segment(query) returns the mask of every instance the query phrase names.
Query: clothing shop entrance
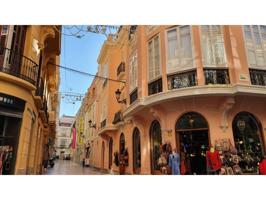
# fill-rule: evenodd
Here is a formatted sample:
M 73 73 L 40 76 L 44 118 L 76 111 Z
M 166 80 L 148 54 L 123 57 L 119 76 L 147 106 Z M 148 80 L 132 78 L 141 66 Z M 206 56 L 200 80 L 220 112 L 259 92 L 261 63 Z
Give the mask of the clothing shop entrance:
M 16 154 L 18 139 L 19 132 L 20 128 L 21 119 L 17 118 L 0 115 L 0 174 L 6 175 L 10 174 L 14 174 L 14 171 Z
M 180 156 L 181 160 L 181 174 L 198 174 L 200 175 L 207 174 L 206 159 L 206 152 L 209 147 L 209 139 L 208 126 L 207 122 L 200 114 L 196 113 L 187 113 L 182 116 L 176 123 L 176 129 L 177 149 L 179 149 Z

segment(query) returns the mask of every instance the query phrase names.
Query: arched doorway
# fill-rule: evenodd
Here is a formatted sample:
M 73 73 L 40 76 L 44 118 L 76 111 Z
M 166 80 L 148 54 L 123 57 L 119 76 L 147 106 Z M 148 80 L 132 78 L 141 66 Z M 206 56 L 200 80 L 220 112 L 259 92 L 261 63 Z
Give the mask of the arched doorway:
M 206 163 L 206 151 L 209 146 L 208 128 L 208 124 L 203 116 L 195 112 L 186 113 L 179 118 L 176 124 L 176 131 L 177 149 L 179 149 L 181 160 L 183 160 L 186 167 L 186 174 L 207 174 Z
M 109 168 L 110 170 L 112 166 L 113 156 L 112 158 L 113 150 L 113 140 L 114 139 L 110 138 L 109 143 Z
M 154 121 L 153 121 L 150 128 L 150 132 L 151 148 L 151 166 L 152 172 L 153 174 L 157 174 L 160 173 L 160 167 L 158 164 L 158 160 L 160 156 L 160 146 L 162 145 L 162 141 L 161 128 L 160 123 L 156 120 Z
M 104 157 L 105 153 L 105 144 L 103 140 L 102 143 L 102 160 L 101 165 L 103 170 L 104 168 L 104 161 L 105 155 Z
M 141 163 L 141 154 L 140 137 L 140 133 L 138 128 L 135 128 L 133 132 L 133 172 L 134 174 L 138 174 L 140 173 Z
M 255 116 L 250 113 L 246 112 L 240 112 L 235 116 L 233 121 L 232 124 L 234 139 L 235 146 L 238 152 L 239 157 L 240 155 L 240 160 L 239 165 L 244 173 L 256 173 L 258 165 L 257 164 L 264 153 L 264 147 L 262 137 L 262 130 L 260 122 L 257 120 Z

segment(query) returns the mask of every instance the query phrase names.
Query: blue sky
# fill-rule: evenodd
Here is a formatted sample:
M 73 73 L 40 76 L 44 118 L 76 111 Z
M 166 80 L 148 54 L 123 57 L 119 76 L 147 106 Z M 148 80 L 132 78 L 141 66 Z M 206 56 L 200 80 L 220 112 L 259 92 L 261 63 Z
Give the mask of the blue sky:
M 89 33 L 80 39 L 70 36 L 62 35 L 60 64 L 64 66 L 78 70 L 87 72 L 92 74 L 96 74 L 98 65 L 97 60 L 101 47 L 106 37 L 103 35 L 93 33 Z M 93 79 L 93 77 L 86 76 L 60 69 L 60 92 L 69 92 L 85 94 Z M 80 106 L 81 102 L 77 101 L 73 104 L 61 99 L 60 110 L 60 116 L 64 115 L 75 115 L 78 110 Z

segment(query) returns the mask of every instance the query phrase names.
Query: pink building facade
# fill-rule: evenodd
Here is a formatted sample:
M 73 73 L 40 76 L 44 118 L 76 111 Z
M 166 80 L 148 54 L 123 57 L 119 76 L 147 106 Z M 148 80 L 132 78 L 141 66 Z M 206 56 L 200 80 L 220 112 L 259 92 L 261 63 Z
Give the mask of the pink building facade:
M 96 107 L 94 120 L 93 137 L 89 138 L 92 147 L 91 164 L 95 167 L 120 173 L 131 174 L 162 174 L 159 159 L 164 144 L 170 145 L 172 149 L 176 148 L 178 152 L 184 156 L 184 160 L 188 163 L 187 174 L 206 174 L 206 159 L 204 154 L 212 146 L 218 148 L 222 141 L 236 148 L 238 157 L 238 164 L 241 168 L 242 172 L 252 174 L 257 173 L 257 164 L 261 156 L 265 154 L 266 134 L 266 26 L 225 26 L 122 26 L 116 38 L 109 38 L 103 46 L 98 59 L 99 65 L 98 74 L 118 81 L 98 79 L 91 85 L 87 96 Z M 121 154 L 126 158 L 121 166 Z

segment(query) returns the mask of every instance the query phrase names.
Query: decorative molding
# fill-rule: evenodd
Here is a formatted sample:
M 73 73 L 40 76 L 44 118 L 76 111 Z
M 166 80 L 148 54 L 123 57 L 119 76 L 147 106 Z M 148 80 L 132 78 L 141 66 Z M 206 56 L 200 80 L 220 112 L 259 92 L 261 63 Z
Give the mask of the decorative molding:
M 52 26 L 42 26 L 42 30 L 41 35 L 42 35 L 40 43 L 41 43 L 42 46 L 44 44 L 46 39 L 49 38 L 55 38 L 56 34 L 54 28 L 53 30 Z
M 146 35 L 152 34 L 151 33 L 156 30 L 154 29 L 157 29 L 159 27 L 156 25 L 148 25 L 144 27 L 146 28 L 145 29 Z
M 221 126 L 220 126 L 224 133 L 227 130 L 228 126 L 228 114 L 231 109 L 232 109 L 235 104 L 235 99 L 232 97 L 229 98 L 228 97 L 222 105 L 221 108 Z

